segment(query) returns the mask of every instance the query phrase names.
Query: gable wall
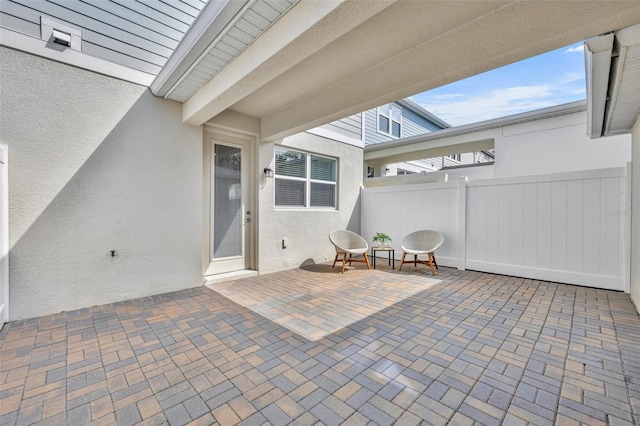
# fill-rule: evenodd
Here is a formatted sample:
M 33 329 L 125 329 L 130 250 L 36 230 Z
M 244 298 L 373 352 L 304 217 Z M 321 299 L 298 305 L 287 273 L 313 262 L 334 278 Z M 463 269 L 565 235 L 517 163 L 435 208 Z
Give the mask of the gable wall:
M 413 136 L 427 133 L 441 128 L 419 116 L 415 113 L 402 106 L 402 123 L 401 134 L 402 138 Z M 396 138 L 377 132 L 377 108 L 364 111 L 365 119 L 365 144 L 368 145 L 394 140 Z

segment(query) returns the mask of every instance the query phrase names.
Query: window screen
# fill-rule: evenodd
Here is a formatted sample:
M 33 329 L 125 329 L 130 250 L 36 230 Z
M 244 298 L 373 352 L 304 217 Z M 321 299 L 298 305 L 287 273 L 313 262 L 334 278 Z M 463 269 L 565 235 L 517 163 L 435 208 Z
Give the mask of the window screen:
M 277 147 L 275 151 L 275 207 L 294 207 L 307 208 L 311 207 L 324 208 L 336 208 L 337 190 L 337 160 L 333 158 L 315 155 L 289 149 Z

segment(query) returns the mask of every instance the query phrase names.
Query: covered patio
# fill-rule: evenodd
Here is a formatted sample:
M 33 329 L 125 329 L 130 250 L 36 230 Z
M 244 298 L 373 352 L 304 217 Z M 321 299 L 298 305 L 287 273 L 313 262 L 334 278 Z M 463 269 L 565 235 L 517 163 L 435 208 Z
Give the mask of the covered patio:
M 628 425 L 640 423 L 640 320 L 627 293 L 441 267 L 435 278 L 423 268 L 406 267 L 400 273 L 380 261 L 378 270 L 351 269 L 343 275 L 324 264 L 122 302 L 5 324 L 0 335 L 0 424 L 225 424 L 400 424 L 551 424 Z

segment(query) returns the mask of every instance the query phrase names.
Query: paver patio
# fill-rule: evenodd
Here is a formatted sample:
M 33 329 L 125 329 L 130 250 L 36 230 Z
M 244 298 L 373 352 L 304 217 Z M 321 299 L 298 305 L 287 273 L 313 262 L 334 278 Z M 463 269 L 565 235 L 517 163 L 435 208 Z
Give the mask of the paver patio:
M 627 294 L 616 292 L 445 268 L 433 277 L 423 268 L 406 267 L 400 272 L 382 268 L 378 271 L 348 270 L 343 276 L 325 265 L 266 275 L 207 288 L 203 287 L 10 323 L 0 333 L 0 424 L 219 424 L 402 424 L 549 424 L 628 425 L 640 423 L 640 320 Z

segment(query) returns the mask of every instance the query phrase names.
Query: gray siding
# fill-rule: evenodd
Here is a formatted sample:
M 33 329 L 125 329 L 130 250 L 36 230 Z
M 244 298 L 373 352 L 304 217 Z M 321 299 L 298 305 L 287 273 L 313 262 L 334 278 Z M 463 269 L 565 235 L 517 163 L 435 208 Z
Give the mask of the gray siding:
M 77 0 L 2 0 L 0 4 L 0 26 L 18 32 L 40 39 L 40 17 L 47 17 L 82 31 L 82 52 L 86 54 L 141 71 L 156 75 L 167 60 L 194 20 L 206 3 L 204 0 L 104 0 L 88 2 Z
M 373 108 L 375 109 L 368 110 L 364 112 L 365 118 L 365 135 L 364 137 L 365 145 L 370 145 L 393 140 L 395 139 L 385 134 L 379 133 L 377 130 L 377 108 Z
M 332 131 L 351 138 L 362 140 L 362 134 L 361 117 L 362 113 L 358 113 L 348 117 L 324 125 L 320 127 Z
M 422 134 L 441 129 L 440 127 L 427 120 L 410 110 L 403 108 L 402 113 L 402 118 L 401 135 L 403 138 Z
M 441 128 L 432 122 L 422 117 L 405 107 L 402 107 L 402 115 L 401 136 L 402 138 L 424 134 Z M 375 108 L 364 112 L 365 116 L 365 144 L 369 145 L 393 140 L 397 139 L 377 131 L 377 108 Z

